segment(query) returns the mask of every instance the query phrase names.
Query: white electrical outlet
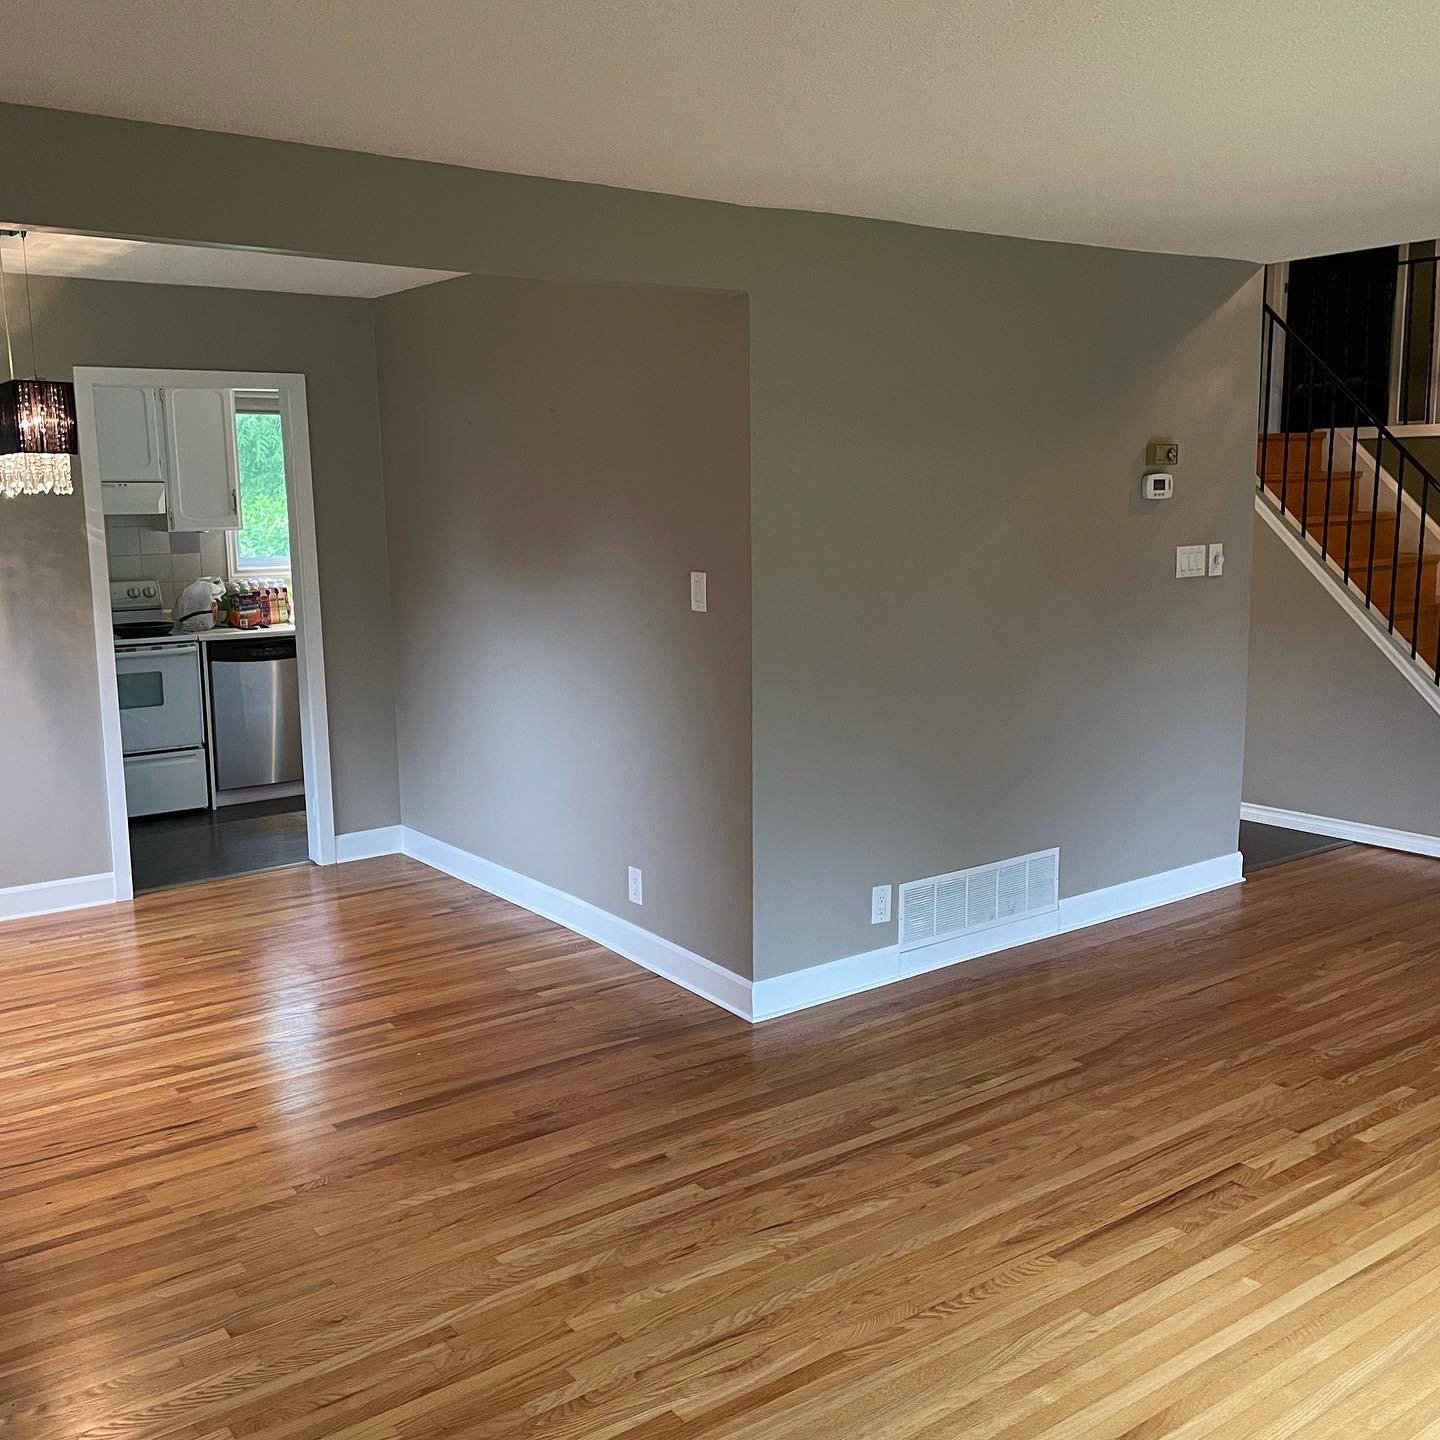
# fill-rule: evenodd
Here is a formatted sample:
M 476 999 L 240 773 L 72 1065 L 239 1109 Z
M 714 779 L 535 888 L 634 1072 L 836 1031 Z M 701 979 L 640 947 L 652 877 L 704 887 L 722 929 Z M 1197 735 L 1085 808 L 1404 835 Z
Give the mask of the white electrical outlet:
M 1223 575 L 1224 563 L 1224 548 L 1222 543 L 1211 543 L 1208 547 L 1208 577 L 1219 577 Z
M 643 905 L 643 877 L 642 872 L 639 868 L 632 866 L 628 868 L 628 897 L 631 903 L 638 905 Z
M 691 610 L 697 612 L 705 612 L 707 608 L 707 572 L 690 572 L 690 582 Z
M 887 884 L 874 886 L 872 890 L 871 915 L 871 924 L 889 923 L 891 917 L 892 885 Z
M 1206 575 L 1207 561 L 1207 550 L 1205 544 L 1180 546 L 1176 547 L 1176 578 L 1202 578 Z

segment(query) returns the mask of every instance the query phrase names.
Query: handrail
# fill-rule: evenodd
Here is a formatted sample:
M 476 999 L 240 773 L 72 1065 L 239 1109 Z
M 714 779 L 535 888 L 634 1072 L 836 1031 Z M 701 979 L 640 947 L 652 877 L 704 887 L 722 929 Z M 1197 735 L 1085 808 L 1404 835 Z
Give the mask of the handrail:
M 1433 491 L 1440 492 L 1440 481 L 1362 398 L 1268 302 L 1263 302 L 1257 479 L 1258 489 L 1290 519 L 1304 541 L 1342 575 L 1346 588 L 1430 674 L 1440 686 L 1440 566 L 1435 555 L 1425 560 Z M 1369 507 L 1360 503 L 1361 430 L 1376 437 Z M 1303 437 L 1303 470 L 1298 482 L 1300 500 L 1298 514 L 1292 502 L 1291 461 Z M 1385 464 L 1395 463 L 1393 513 L 1382 504 L 1382 478 L 1391 479 Z M 1348 430 L 1349 467 L 1336 472 L 1336 445 Z M 1280 415 L 1274 417 L 1277 335 L 1280 341 Z M 1277 475 L 1270 472 L 1270 446 L 1277 441 L 1283 447 Z M 1393 524 L 1394 533 L 1381 552 L 1378 543 L 1382 528 Z M 1435 633 L 1421 656 L 1422 622 Z M 1312 485 L 1324 487 L 1321 506 L 1312 506 Z M 1407 468 L 1412 472 L 1419 499 L 1406 490 Z M 1361 531 L 1361 554 L 1354 553 L 1357 528 Z M 1314 446 L 1322 450 L 1317 468 Z M 1304 424 L 1295 412 L 1304 407 Z
M 1292 329 L 1287 322 L 1268 302 L 1264 302 L 1265 315 L 1285 334 L 1287 342 L 1294 344 L 1306 353 L 1314 368 L 1318 368 L 1360 415 L 1367 417 L 1363 429 L 1375 428 L 1381 433 L 1379 438 L 1399 452 L 1408 465 L 1418 471 L 1428 485 L 1440 486 L 1440 482 L 1374 411 L 1324 359 L 1315 349 Z M 1377 448 L 1377 465 L 1381 459 Z M 1402 260 L 1401 264 L 1416 263 Z

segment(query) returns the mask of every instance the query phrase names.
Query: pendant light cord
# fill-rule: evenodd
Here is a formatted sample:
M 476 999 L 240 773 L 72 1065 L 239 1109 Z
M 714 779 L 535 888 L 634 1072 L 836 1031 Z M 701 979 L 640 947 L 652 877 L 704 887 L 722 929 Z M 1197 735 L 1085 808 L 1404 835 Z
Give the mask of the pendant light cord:
M 0 237 L 0 307 L 4 313 L 4 327 L 7 362 L 7 372 L 10 379 L 15 378 L 13 355 L 8 313 L 8 301 L 5 284 L 3 237 Z
M 31 297 L 28 272 L 28 256 L 26 248 L 26 232 L 22 230 L 20 234 L 22 249 L 22 261 L 31 353 L 31 361 L 32 377 L 39 379 L 35 342 L 35 330 L 33 316 L 33 303 Z

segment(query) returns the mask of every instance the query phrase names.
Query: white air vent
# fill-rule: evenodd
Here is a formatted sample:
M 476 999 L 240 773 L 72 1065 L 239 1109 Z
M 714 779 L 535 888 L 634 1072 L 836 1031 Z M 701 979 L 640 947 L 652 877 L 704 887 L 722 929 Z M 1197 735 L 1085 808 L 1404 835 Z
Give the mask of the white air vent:
M 1058 880 L 1059 848 L 900 885 L 899 932 L 902 951 L 1058 909 Z

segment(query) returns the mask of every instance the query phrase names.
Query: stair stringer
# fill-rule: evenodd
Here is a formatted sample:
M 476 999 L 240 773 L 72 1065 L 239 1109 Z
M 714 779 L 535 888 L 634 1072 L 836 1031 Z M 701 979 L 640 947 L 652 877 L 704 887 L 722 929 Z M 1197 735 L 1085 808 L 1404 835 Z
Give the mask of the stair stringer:
M 1440 715 L 1440 689 L 1428 664 L 1410 655 L 1409 644 L 1388 630 L 1372 608 L 1367 608 L 1364 595 L 1357 586 L 1346 581 L 1338 566 L 1324 557 L 1316 546 L 1304 536 L 1298 525 L 1280 511 L 1278 504 L 1262 486 L 1255 496 L 1256 512 L 1312 576 L 1345 611 L 1436 713 Z

